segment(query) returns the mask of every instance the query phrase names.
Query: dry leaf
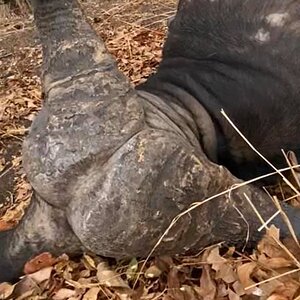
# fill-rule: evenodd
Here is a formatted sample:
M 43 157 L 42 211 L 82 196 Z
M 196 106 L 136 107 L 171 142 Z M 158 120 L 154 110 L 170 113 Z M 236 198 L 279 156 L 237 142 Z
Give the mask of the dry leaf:
M 6 299 L 10 296 L 11 296 L 14 290 L 15 286 L 5 282 L 4 283 L 0 283 L 0 299 L 3 300 L 1 299 Z
M 34 280 L 27 276 L 25 276 L 15 285 L 14 294 L 13 292 L 14 298 L 15 299 L 22 298 L 22 296 L 27 295 L 31 295 L 35 292 L 40 292 L 40 289 Z
M 228 289 L 228 296 L 229 300 L 241 300 L 241 297 L 234 292 L 230 289 Z
M 214 281 L 211 277 L 211 273 L 210 275 L 211 270 L 209 266 L 204 266 L 202 272 L 202 274 L 200 280 L 200 288 L 199 292 L 202 297 L 206 299 L 204 300 L 214 300 L 216 296 L 217 292 L 217 290 L 216 285 Z
M 61 289 L 57 291 L 53 297 L 53 300 L 64 300 L 69 298 L 75 295 L 77 291 L 65 288 L 61 288 Z
M 237 274 L 240 281 L 243 287 L 246 288 L 256 283 L 251 279 L 251 276 L 257 265 L 255 262 L 250 262 L 237 267 Z M 249 289 L 245 291 L 247 295 L 248 294 L 251 294 L 253 291 L 253 289 Z
M 220 267 L 225 263 L 226 263 L 226 259 L 220 256 L 219 251 L 219 246 L 217 246 L 210 250 L 206 260 L 205 261 L 210 264 L 212 265 L 212 269 L 216 271 L 219 271 Z
M 177 267 L 173 267 L 168 274 L 167 284 L 168 286 L 168 295 L 170 295 L 173 299 L 184 300 L 184 295 L 180 288 L 181 288 L 181 284 L 179 276 L 179 271 Z
M 49 279 L 51 275 L 51 273 L 53 269 L 53 267 L 46 267 L 48 268 L 41 269 L 41 270 L 34 273 L 27 275 L 32 279 L 37 283 L 40 283 L 44 281 Z
M 97 277 L 100 284 L 108 287 L 121 288 L 126 289 L 130 289 L 130 288 L 127 283 L 123 280 L 119 274 L 115 272 L 110 269 L 106 262 L 102 262 L 98 264 L 97 269 Z
M 83 258 L 87 269 L 92 270 L 98 269 L 97 268 L 95 262 L 92 257 L 86 254 L 84 254 Z
M 43 252 L 45 253 L 40 254 L 27 262 L 25 265 L 24 269 L 24 273 L 26 274 L 30 274 L 38 271 L 46 267 L 47 267 L 51 266 L 55 264 L 57 260 L 51 254 L 47 252 Z
M 272 295 L 271 296 L 266 299 L 268 300 L 289 300 L 289 299 L 280 295 L 274 294 Z
M 128 267 L 126 271 L 126 274 L 127 280 L 132 280 L 136 278 L 137 274 L 138 266 L 138 262 L 136 258 L 132 258 L 130 262 Z
M 145 272 L 145 277 L 148 278 L 158 278 L 160 276 L 162 272 L 156 265 L 153 265 L 149 267 Z
M 221 279 L 225 282 L 229 284 L 235 282 L 238 278 L 236 271 L 232 268 L 234 267 L 228 263 L 224 263 L 219 265 L 219 269 L 216 273 L 216 279 Z
M 90 289 L 84 294 L 86 295 L 84 295 L 82 300 L 97 300 L 98 296 L 99 293 L 101 289 L 98 287 L 94 287 Z
M 287 259 L 283 257 L 278 257 L 268 258 L 264 255 L 260 255 L 259 257 L 258 255 L 258 262 L 259 262 L 267 266 L 269 270 L 270 269 L 277 269 L 282 268 L 289 267 L 294 265 L 294 262 L 290 260 L 292 259 Z
M 240 283 L 242 282 L 237 281 L 233 283 L 232 287 L 234 291 L 234 292 L 240 296 L 241 296 L 245 295 L 245 291 L 242 284 Z
M 11 229 L 15 226 L 15 223 L 11 221 L 12 222 L 8 222 L 4 220 L 0 220 L 0 232 L 3 231 L 5 231 Z

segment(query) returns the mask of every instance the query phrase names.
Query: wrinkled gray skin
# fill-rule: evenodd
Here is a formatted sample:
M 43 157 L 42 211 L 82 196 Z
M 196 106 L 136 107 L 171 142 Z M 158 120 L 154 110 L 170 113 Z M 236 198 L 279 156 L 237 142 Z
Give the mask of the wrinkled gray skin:
M 243 143 L 220 115 L 220 108 L 224 108 L 242 130 L 270 159 L 275 158 L 281 147 L 298 151 L 300 146 L 298 131 L 300 122 L 299 99 L 300 58 L 299 39 L 299 1 L 281 0 L 252 1 L 232 0 L 208 1 L 200 0 L 180 1 L 177 15 L 171 24 L 162 62 L 157 72 L 137 92 L 118 69 L 114 59 L 107 51 L 103 42 L 85 21 L 76 0 L 34 0 L 33 4 L 36 24 L 40 33 L 44 56 L 42 81 L 45 98 L 43 108 L 34 121 L 23 148 L 24 168 L 34 189 L 34 196 L 24 218 L 16 228 L 0 234 L 0 281 L 15 279 L 21 272 L 24 262 L 32 256 L 43 251 L 49 251 L 57 255 L 65 252 L 72 256 L 88 250 L 104 256 L 119 258 L 147 255 L 174 217 L 194 202 L 203 200 L 239 182 L 226 168 L 213 162 L 222 163 L 237 174 L 240 167 L 257 165 L 262 172 L 261 162 Z M 155 254 L 193 253 L 208 245 L 225 240 L 229 245 L 244 246 L 249 224 L 250 237 L 249 246 L 257 241 L 261 235 L 256 231 L 260 223 L 245 197 L 245 192 L 266 220 L 276 211 L 271 201 L 259 188 L 247 186 L 203 205 L 178 221 L 157 249 Z M 299 211 L 288 207 L 284 207 L 297 232 L 300 232 Z M 289 233 L 279 216 L 274 221 L 284 237 Z M 265 17 L 279 12 L 287 18 L 281 16 Z

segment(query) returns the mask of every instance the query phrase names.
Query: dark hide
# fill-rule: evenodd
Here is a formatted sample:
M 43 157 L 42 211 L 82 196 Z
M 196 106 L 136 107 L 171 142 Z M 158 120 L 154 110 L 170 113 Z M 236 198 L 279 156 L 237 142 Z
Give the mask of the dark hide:
M 223 109 L 238 128 L 259 151 L 278 168 L 286 167 L 287 163 L 282 154 L 281 149 L 294 151 L 300 158 L 300 136 L 299 132 L 300 116 L 300 2 L 289 0 L 285 1 L 237 0 L 206 0 L 190 1 L 186 0 L 179 3 L 179 10 L 175 18 L 169 25 L 169 34 L 163 50 L 163 59 L 158 72 L 139 88 L 155 91 L 159 94 L 171 92 L 177 98 L 171 85 L 183 89 L 195 98 L 206 108 L 214 122 L 217 135 L 217 163 L 225 165 L 234 174 L 240 178 L 247 179 L 273 171 L 240 137 L 219 112 Z M 214 157 L 211 153 L 206 152 L 209 157 Z

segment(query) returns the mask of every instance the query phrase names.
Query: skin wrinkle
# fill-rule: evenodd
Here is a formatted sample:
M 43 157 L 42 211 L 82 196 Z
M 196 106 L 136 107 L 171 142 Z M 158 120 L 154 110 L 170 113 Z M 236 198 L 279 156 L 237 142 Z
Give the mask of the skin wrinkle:
M 202 147 L 205 151 L 205 154 L 213 161 L 217 162 L 217 140 L 215 127 L 209 115 L 202 105 L 191 95 L 186 91 L 179 86 L 180 85 L 175 85 L 166 81 L 162 84 L 163 88 L 163 92 L 169 94 L 173 98 L 170 104 L 171 106 L 175 99 L 190 113 L 193 119 L 192 126 L 198 128 L 196 133 L 192 128 L 192 130 L 197 137 L 200 142 Z M 163 98 L 163 95 L 158 89 L 158 93 Z M 190 123 L 187 124 L 191 127 Z M 188 118 L 184 118 L 185 120 Z
M 160 114 L 163 118 L 163 119 L 167 118 L 170 122 L 170 128 L 175 128 L 170 130 L 171 132 L 175 130 L 175 131 L 191 144 L 196 147 L 198 143 L 196 142 L 195 141 L 195 136 L 193 136 L 193 132 L 189 130 L 186 125 L 184 120 L 182 117 L 174 107 L 173 108 L 163 100 L 160 98 L 146 92 L 140 90 L 139 95 L 140 95 L 146 100 L 145 105 L 154 107 L 158 114 Z M 150 127 L 153 126 L 152 124 Z M 166 128 L 163 129 L 166 130 Z

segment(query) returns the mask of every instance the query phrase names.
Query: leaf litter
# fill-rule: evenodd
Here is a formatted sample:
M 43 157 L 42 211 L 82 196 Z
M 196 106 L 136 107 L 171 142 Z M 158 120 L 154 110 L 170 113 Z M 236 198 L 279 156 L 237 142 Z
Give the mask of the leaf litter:
M 59 257 L 54 257 L 49 253 L 43 253 L 28 261 L 24 267 L 24 275 L 16 284 L 0 283 L 0 299 L 44 299 L 69 300 L 126 299 L 199 300 L 203 299 L 232 300 L 246 299 L 281 300 L 300 299 L 300 271 L 296 262 L 300 257 L 300 250 L 292 238 L 283 242 L 292 255 L 288 254 L 276 241 L 279 232 L 273 229 L 268 231 L 257 247 L 252 253 L 239 253 L 233 248 L 226 248 L 219 245 L 209 247 L 196 256 L 156 257 L 147 262 L 145 269 L 141 269 L 144 262 L 133 258 L 129 261 L 118 262 L 104 259 L 88 253 L 79 258 L 70 258 L 65 254 Z M 42 57 L 40 45 L 32 41 L 35 34 L 31 17 L 25 20 L 15 17 L 0 23 L 0 43 L 7 45 L 0 53 L 0 81 L 0 187 L 9 173 L 13 179 L 13 185 L 6 188 L 9 190 L 0 204 L 0 230 L 6 230 L 15 226 L 22 216 L 30 200 L 31 189 L 21 168 L 21 144 L 31 122 L 41 106 L 42 98 L 39 73 Z M 161 59 L 161 51 L 166 33 L 166 21 L 175 11 L 175 1 L 116 1 L 107 5 L 89 0 L 82 3 L 89 19 L 99 34 L 104 39 L 109 50 L 115 55 L 120 69 L 136 84 L 143 82 L 154 71 Z M 282 187 L 277 187 L 275 192 L 282 200 L 291 197 L 291 192 Z M 292 196 L 292 205 L 299 205 L 298 198 Z M 13 151 L 9 151 L 9 145 L 13 145 Z M 23 25 L 14 27 L 14 23 Z

